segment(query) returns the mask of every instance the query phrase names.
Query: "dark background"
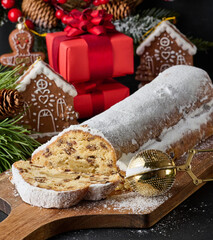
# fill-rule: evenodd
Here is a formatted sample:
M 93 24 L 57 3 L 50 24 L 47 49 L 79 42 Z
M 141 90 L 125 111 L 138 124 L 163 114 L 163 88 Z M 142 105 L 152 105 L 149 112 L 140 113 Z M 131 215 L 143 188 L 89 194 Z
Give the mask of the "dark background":
M 76 239 L 88 240 L 92 239 L 97 240 L 101 239 L 105 240 L 114 239 L 120 240 L 126 239 L 130 240 L 144 238 L 148 240 L 155 239 L 170 239 L 174 240 L 178 239 L 208 240 L 213 239 L 213 183 L 208 183 L 169 214 L 153 227 L 149 229 L 109 229 L 81 230 L 63 234 L 51 239 L 69 239 L 78 240 Z M 213 41 L 213 0 L 176 0 L 172 2 L 165 2 L 162 0 L 144 0 L 142 8 L 160 7 L 174 10 L 180 14 L 176 27 L 177 26 L 181 32 L 188 36 L 198 37 L 209 41 Z M 213 66 L 211 57 L 213 56 L 213 49 L 209 49 L 208 52 L 198 52 L 194 59 L 194 65 L 207 71 L 213 80 Z M 11 51 L 8 42 L 8 34 L 14 29 L 15 25 L 7 22 L 3 27 L 0 27 L 0 55 Z M 121 80 L 121 81 L 130 86 L 131 90 L 136 90 L 137 83 L 134 80 L 134 76 L 129 76 Z M 0 212 L 0 221 L 4 219 L 6 215 Z M 139 58 L 135 56 L 135 66 L 137 66 L 139 62 Z

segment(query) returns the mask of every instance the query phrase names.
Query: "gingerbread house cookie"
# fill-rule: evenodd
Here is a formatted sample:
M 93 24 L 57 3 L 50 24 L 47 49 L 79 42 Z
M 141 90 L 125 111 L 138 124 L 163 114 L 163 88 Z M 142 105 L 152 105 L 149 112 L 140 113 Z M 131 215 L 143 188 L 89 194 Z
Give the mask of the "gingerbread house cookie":
M 193 65 L 193 55 L 195 55 L 197 50 L 196 46 L 191 43 L 173 24 L 168 21 L 164 21 L 143 41 L 137 49 L 137 53 L 140 57 L 140 64 L 137 70 L 136 75 L 136 79 L 144 83 L 150 82 L 150 78 L 153 79 L 161 72 L 170 67 L 174 65 Z
M 48 137 L 55 135 L 60 132 L 65 128 L 69 126 L 77 123 L 77 114 L 74 109 L 73 104 L 73 99 L 77 94 L 77 93 L 74 87 L 68 83 L 47 64 L 42 61 L 37 61 L 19 78 L 17 82 L 18 84 L 17 89 L 22 95 L 24 102 L 24 115 L 21 121 L 21 124 L 29 126 L 32 131 L 37 133 L 33 135 L 35 138 Z

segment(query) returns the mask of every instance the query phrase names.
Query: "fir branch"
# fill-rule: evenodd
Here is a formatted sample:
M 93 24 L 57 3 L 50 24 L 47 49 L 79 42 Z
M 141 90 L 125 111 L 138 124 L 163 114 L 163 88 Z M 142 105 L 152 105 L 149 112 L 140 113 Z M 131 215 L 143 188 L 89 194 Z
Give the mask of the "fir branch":
M 0 122 L 0 172 L 2 172 L 10 168 L 11 168 L 11 166 L 14 162 L 22 159 L 25 160 L 30 157 L 30 156 L 35 149 L 36 148 L 40 145 L 37 141 L 27 135 L 31 132 L 21 126 L 15 124 L 21 120 L 22 116 L 18 116 L 18 117 L 12 119 L 8 119 L 8 118 Z
M 203 51 L 207 52 L 210 48 L 213 48 L 213 42 L 207 41 L 200 38 L 188 37 L 189 40 L 197 47 L 198 51 Z
M 158 19 L 151 16 L 142 17 L 138 14 L 134 16 L 130 16 L 121 20 L 118 20 L 114 21 L 114 25 L 115 25 L 117 31 L 121 32 L 133 38 L 135 44 L 139 44 L 140 43 L 142 39 L 144 34 L 150 29 L 156 26 L 161 20 Z
M 161 9 L 154 8 L 150 9 L 146 9 L 135 15 L 129 16 L 121 20 L 117 20 L 113 22 L 117 30 L 133 38 L 136 45 L 140 43 L 143 38 L 144 34 L 149 30 L 157 25 L 162 19 L 164 17 L 178 16 L 179 15 L 175 12 L 170 10 L 165 9 Z
M 17 85 L 15 83 L 20 76 L 20 74 L 19 73 L 22 68 L 21 66 L 17 66 L 15 69 L 11 69 L 6 67 L 4 67 L 0 65 L 0 90 L 3 89 L 14 89 Z
M 138 12 L 136 8 L 137 13 L 142 17 L 142 18 L 148 16 L 152 16 L 154 18 L 163 19 L 161 18 L 168 17 L 173 17 L 171 16 L 179 17 L 179 13 L 176 12 L 172 10 L 159 8 L 150 8 L 152 9 L 139 10 Z

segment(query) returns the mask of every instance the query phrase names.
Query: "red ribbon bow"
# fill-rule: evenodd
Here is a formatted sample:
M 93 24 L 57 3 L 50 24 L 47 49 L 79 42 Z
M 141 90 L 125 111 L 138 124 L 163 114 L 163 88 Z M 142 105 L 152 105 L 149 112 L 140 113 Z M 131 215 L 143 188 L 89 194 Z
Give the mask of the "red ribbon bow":
M 76 9 L 73 9 L 69 14 L 66 19 L 66 23 L 67 25 L 64 31 L 67 32 L 67 36 L 77 36 L 86 33 L 90 33 L 96 35 L 106 34 L 106 32 L 112 32 L 115 30 L 115 26 L 111 23 L 112 17 L 112 15 L 105 12 L 107 11 L 103 10 L 98 10 L 86 9 L 82 12 Z

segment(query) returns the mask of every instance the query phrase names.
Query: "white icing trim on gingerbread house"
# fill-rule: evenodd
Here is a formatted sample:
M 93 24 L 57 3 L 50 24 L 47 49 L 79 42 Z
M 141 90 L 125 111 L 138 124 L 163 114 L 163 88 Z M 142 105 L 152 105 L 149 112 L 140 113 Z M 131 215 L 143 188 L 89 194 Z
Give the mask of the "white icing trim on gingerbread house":
M 157 37 L 162 33 L 165 31 L 170 35 L 172 39 L 174 39 L 178 46 L 182 48 L 185 52 L 187 50 L 190 55 L 195 55 L 197 51 L 197 50 L 196 46 L 189 41 L 186 37 L 186 36 L 181 33 L 175 26 L 168 21 L 164 21 L 140 44 L 136 51 L 136 52 L 138 55 L 142 55 L 146 47 L 152 46 L 151 45 L 151 44 L 155 39 Z
M 26 90 L 27 84 L 28 86 L 31 82 L 31 80 L 35 79 L 39 74 L 43 74 L 47 76 L 49 80 L 50 80 L 54 81 L 57 86 L 57 87 L 61 88 L 64 92 L 69 94 L 70 96 L 75 97 L 77 94 L 77 92 L 74 86 L 68 83 L 58 74 L 44 62 L 41 60 L 39 61 L 38 61 L 29 67 L 29 69 L 17 80 L 18 86 L 17 88 L 19 92 L 22 92 Z
M 61 132 L 48 132 L 46 133 L 35 133 L 30 135 L 30 137 L 34 138 L 35 139 L 46 137 L 52 137 L 50 138 L 54 137 L 54 136 L 59 134 Z

